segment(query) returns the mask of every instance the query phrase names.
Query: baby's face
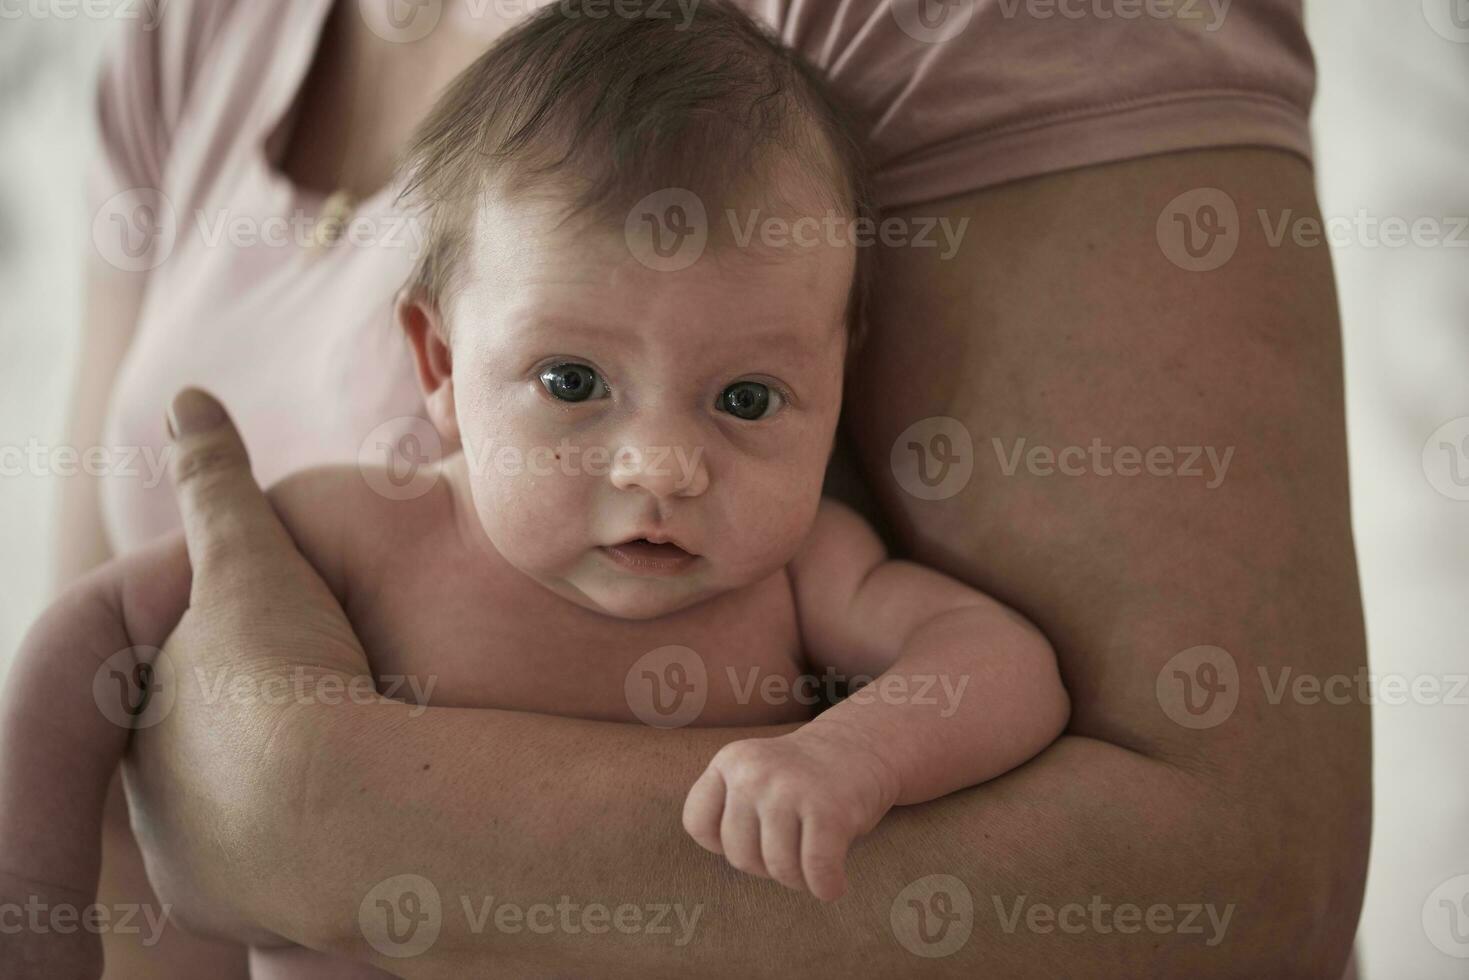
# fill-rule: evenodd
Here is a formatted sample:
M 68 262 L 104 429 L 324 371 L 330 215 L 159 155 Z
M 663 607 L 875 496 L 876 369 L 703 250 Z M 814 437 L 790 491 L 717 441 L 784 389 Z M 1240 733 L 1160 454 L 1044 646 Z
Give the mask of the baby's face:
M 619 228 L 557 226 L 546 206 L 492 201 L 483 210 L 460 283 L 443 312 L 451 339 L 453 409 L 466 455 L 472 496 L 483 530 L 500 554 L 527 575 L 586 607 L 629 619 L 659 616 L 767 576 L 791 560 L 814 519 L 839 415 L 846 340 L 844 313 L 856 257 L 850 245 L 825 244 L 750 252 L 712 246 L 697 263 L 678 272 L 654 271 L 634 259 Z

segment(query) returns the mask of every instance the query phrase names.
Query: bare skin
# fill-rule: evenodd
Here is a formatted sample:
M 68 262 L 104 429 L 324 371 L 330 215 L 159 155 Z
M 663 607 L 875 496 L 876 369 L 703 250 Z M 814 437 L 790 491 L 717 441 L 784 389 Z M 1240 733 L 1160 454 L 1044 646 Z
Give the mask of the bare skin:
M 1266 705 L 1256 684 L 1225 726 L 1198 733 L 1178 728 L 1159 711 L 1153 686 L 1163 662 L 1199 642 L 1227 647 L 1247 679 L 1258 662 L 1327 675 L 1352 673 L 1365 659 L 1347 508 L 1338 321 L 1325 251 L 1268 244 L 1252 221 L 1230 265 L 1212 274 L 1187 274 L 1162 259 L 1154 222 L 1172 196 L 1202 185 L 1226 190 L 1247 217 L 1258 207 L 1316 214 L 1309 170 L 1297 159 L 1269 151 L 1207 150 L 1049 176 L 914 210 L 974 220 L 963 252 L 949 264 L 917 251 L 887 257 L 876 336 L 848 393 L 850 433 L 904 550 L 1002 597 L 1037 621 L 1055 642 L 1075 705 L 1072 733 L 1026 769 L 995 784 L 903 812 L 869 839 L 874 870 L 843 912 L 792 906 L 779 890 L 729 878 L 663 817 L 723 743 L 750 733 L 689 732 L 656 743 L 637 731 L 493 712 L 443 720 L 442 738 L 483 744 L 469 781 L 421 786 L 414 805 L 431 799 L 440 864 L 489 874 L 518 867 L 526 894 L 614 879 L 626 892 L 718 896 L 742 910 L 703 946 L 709 975 L 736 971 L 754 957 L 843 973 L 889 969 L 1051 975 L 1067 967 L 1121 976 L 1174 967 L 1201 975 L 1330 975 L 1345 959 L 1359 908 L 1370 825 L 1369 724 L 1365 706 Z M 173 779 L 143 782 L 140 803 L 159 842 L 150 849 L 166 893 L 210 897 L 191 913 L 204 925 L 248 939 L 251 920 L 322 916 L 300 930 L 340 946 L 355 904 L 334 894 L 286 895 L 241 851 L 235 880 L 189 881 L 189 856 L 203 854 L 217 825 L 248 838 L 245 817 L 276 817 L 262 842 L 307 857 L 320 829 L 281 813 L 271 798 L 229 814 L 211 812 L 207 797 L 240 759 L 263 749 L 250 718 L 216 719 L 236 740 L 219 738 L 183 711 L 178 729 L 143 747 L 141 771 L 173 772 Z M 887 908 L 915 866 L 958 874 L 982 903 L 989 894 L 1089 895 L 1099 887 L 1120 900 L 1237 900 L 1255 911 L 1234 921 L 1223 949 L 1205 950 L 1179 936 L 1061 936 L 987 929 L 948 959 L 919 962 L 890 939 Z M 964 492 L 942 504 L 911 500 L 891 483 L 886 459 L 897 431 L 928 414 L 959 418 L 986 454 L 989 434 L 1062 442 L 1238 446 L 1232 477 L 1211 494 L 1164 480 L 1003 476 L 984 464 Z M 195 600 L 264 602 L 272 594 L 298 625 L 336 622 L 285 584 L 309 578 L 284 539 L 265 538 L 205 575 Z M 241 609 L 235 632 L 192 622 L 181 639 L 250 657 L 264 637 Z M 525 799 L 546 764 L 577 773 L 576 792 Z M 358 816 L 364 837 L 396 824 L 402 815 L 386 802 Z M 322 152 L 362 153 L 361 140 L 398 137 L 374 126 Z M 351 885 L 339 861 L 316 876 L 320 888 Z M 486 813 L 503 821 L 497 838 L 485 835 Z M 290 632 L 280 649 L 311 652 Z M 923 356 L 918 376 L 904 356 Z M 265 769 L 284 783 L 289 767 Z
M 824 245 L 706 261 L 671 276 L 636 262 L 617 230 L 565 227 L 558 212 L 488 206 L 460 288 L 441 307 L 406 296 L 398 306 L 440 438 L 464 448 L 427 473 L 424 489 L 400 500 L 388 472 L 339 467 L 304 471 L 271 494 L 289 532 L 329 585 L 365 650 L 378 690 L 414 704 L 515 710 L 666 728 L 808 723 L 781 737 L 734 741 L 716 755 L 681 809 L 689 835 L 736 868 L 831 902 L 845 893 L 847 848 L 896 806 L 919 804 L 998 776 L 1030 759 L 1063 730 L 1068 707 L 1048 644 L 1024 619 L 956 581 L 914 563 L 888 560 L 878 536 L 850 508 L 818 498 L 837 418 L 853 257 L 850 245 Z M 0 707 L 7 738 L 0 779 L 9 806 L 0 811 L 0 869 L 84 892 L 96 878 L 95 838 L 102 794 L 126 743 L 126 730 L 89 703 L 99 665 L 121 649 L 159 678 L 173 677 L 176 666 L 154 654 L 188 607 L 191 582 L 182 539 L 115 560 L 72 589 L 25 639 Z M 345 967 L 305 950 L 264 946 L 251 952 L 253 977 L 340 977 Z M 663 720 L 668 664 L 653 659 L 674 649 L 679 668 L 704 678 L 689 716 Z M 825 670 L 853 685 L 852 696 L 815 718 L 809 701 L 794 696 L 804 675 Z M 247 673 L 196 673 L 210 700 L 260 697 Z M 7 977 L 46 976 L 25 970 L 17 940 L 0 957 Z M 74 938 L 45 932 L 21 937 L 44 946 Z M 28 803 L 44 796 L 66 801 L 60 813 Z M 33 737 L 41 727 L 66 731 L 64 740 Z M 380 705 L 367 675 L 358 691 Z M 340 701 L 339 683 L 319 703 Z
M 892 277 L 911 286 L 901 330 L 870 348 L 846 402 L 875 483 L 902 418 L 947 412 L 973 429 L 1086 443 L 1094 431 L 1115 444 L 1238 446 L 1233 475 L 1215 490 L 1114 477 L 1006 477 L 978 462 L 969 488 L 941 506 L 894 506 L 895 527 L 920 556 L 1005 595 L 1053 636 L 1075 707 L 1070 733 L 1026 767 L 996 782 L 893 814 L 857 847 L 861 870 L 837 905 L 792 901 L 776 885 L 738 876 L 684 838 L 670 812 L 716 750 L 751 731 L 687 730 L 674 740 L 636 728 L 492 711 L 429 711 L 409 725 L 394 706 L 326 713 L 194 712 L 186 701 L 141 740 L 129 768 L 156 880 L 201 929 L 244 937 L 260 926 L 308 945 L 366 959 L 407 976 L 448 976 L 494 963 L 519 976 L 582 969 L 605 975 L 736 975 L 794 969 L 814 974 L 1051 975 L 1336 976 L 1346 961 L 1360 900 L 1370 822 L 1369 729 L 1365 705 L 1269 704 L 1255 668 L 1350 675 L 1364 658 L 1347 516 L 1335 313 L 1325 253 L 1268 246 L 1252 229 L 1222 276 L 1187 275 L 1161 259 L 1153 229 L 1164 204 L 1191 186 L 1219 186 L 1248 208 L 1311 207 L 1309 173 L 1297 160 L 1271 152 L 1225 151 L 1165 157 L 1016 185 L 941 210 L 974 219 L 976 262 L 997 266 L 980 299 L 963 276 L 915 253 L 892 259 L 883 310 L 897 320 Z M 298 661 L 343 670 L 365 661 L 340 612 L 330 608 L 245 477 L 238 443 L 216 433 L 184 441 L 182 498 L 196 573 L 192 610 L 172 642 L 180 657 L 248 664 L 266 674 Z M 530 902 L 553 893 L 706 905 L 699 941 L 675 951 L 624 935 L 474 933 L 465 917 L 447 915 L 431 951 L 392 962 L 367 946 L 355 914 L 366 890 L 407 864 L 451 896 L 493 894 Z M 993 913 L 1023 895 L 1084 902 L 1095 893 L 1110 903 L 1234 904 L 1237 913 L 1217 946 L 1175 931 L 1006 931 Z M 896 940 L 888 916 L 904 886 L 935 871 L 959 877 L 976 902 L 974 934 L 948 958 L 919 961 Z M 1204 642 L 1228 649 L 1244 681 L 1234 713 L 1214 729 L 1186 729 L 1160 709 L 1155 681 L 1173 654 Z M 412 843 L 387 854 L 370 844 L 412 812 L 430 812 Z M 1016 254 L 1008 228 L 1058 229 L 1041 250 Z M 1098 285 L 1091 266 L 1102 249 L 1126 274 Z M 261 761 L 246 785 L 221 775 L 244 754 Z M 986 325 L 981 345 L 961 342 L 960 311 Z M 921 387 L 901 355 L 909 350 L 930 352 Z M 288 885 L 269 870 L 283 852 L 300 861 Z M 213 869 L 197 858 L 223 844 L 230 858 Z M 216 803 L 223 779 L 237 794 L 228 808 Z

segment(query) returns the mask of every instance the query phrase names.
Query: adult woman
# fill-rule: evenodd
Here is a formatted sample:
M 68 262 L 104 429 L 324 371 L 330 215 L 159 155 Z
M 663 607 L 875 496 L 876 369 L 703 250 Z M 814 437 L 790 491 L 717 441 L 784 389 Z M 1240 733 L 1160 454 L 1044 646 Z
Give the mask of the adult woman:
M 428 815 L 410 863 L 442 884 L 492 880 L 506 893 L 679 895 L 744 911 L 710 918 L 679 964 L 702 975 L 787 969 L 890 972 L 924 963 L 892 939 L 887 916 L 906 883 L 935 871 L 960 877 L 986 914 L 1030 893 L 1067 899 L 1101 890 L 1109 904 L 1235 902 L 1245 911 L 1217 950 L 1182 934 L 1095 928 L 1077 945 L 1043 932 L 980 930 L 938 967 L 1066 974 L 1070 958 L 1133 976 L 1168 958 L 1171 973 L 1324 975 L 1341 966 L 1360 898 L 1367 832 L 1367 724 L 1363 706 L 1273 705 L 1239 682 L 1234 714 L 1208 729 L 1175 721 L 1159 693 L 1173 655 L 1203 645 L 1225 649 L 1240 679 L 1277 660 L 1314 676 L 1351 674 L 1363 656 L 1347 512 L 1334 300 L 1325 253 L 1272 242 L 1238 214 L 1314 213 L 1304 122 L 1311 81 L 1296 5 L 1282 1 L 1190 20 L 1191 5 L 780 3 L 750 5 L 819 63 L 872 120 L 882 205 L 892 217 L 971 223 L 957 259 L 921 248 L 887 247 L 871 338 L 849 389 L 849 433 L 904 548 L 1025 610 L 1055 642 L 1076 707 L 1071 734 L 1013 777 L 904 813 L 874 834 L 850 899 L 834 913 L 727 876 L 689 850 L 677 827 L 677 799 L 726 733 L 664 733 L 500 712 L 428 713 L 399 739 L 480 747 L 484 780 L 444 784 L 398 770 L 413 752 L 351 752 L 389 737 L 372 713 L 266 717 L 256 707 L 179 705 L 165 731 L 144 734 L 135 768 L 155 872 L 195 923 L 241 939 L 265 929 L 296 942 L 372 958 L 354 919 L 363 881 L 387 879 L 407 854 L 354 854 L 351 875 L 323 831 L 364 846 L 403 819 L 406 791 Z M 176 3 L 152 37 L 136 35 L 104 84 L 100 213 L 136 218 L 140 186 L 185 219 L 145 251 L 99 245 L 91 347 L 82 390 L 96 397 L 124 345 L 131 351 L 116 388 L 110 441 L 162 445 L 159 394 L 194 381 L 221 392 L 251 443 L 262 482 L 311 463 L 354 457 L 369 434 L 391 440 L 418 408 L 403 356 L 379 316 L 411 255 L 388 244 L 391 162 L 437 89 L 519 13 L 491 4 L 420 5 L 405 19 L 384 19 L 373 2 Z M 227 427 L 185 424 L 185 492 L 199 609 L 181 628 L 181 656 L 242 658 L 277 639 L 309 660 L 299 636 L 340 635 L 340 622 L 301 584 L 310 578 L 251 494 Z M 448 920 L 436 946 L 394 967 L 413 974 L 505 962 L 512 971 L 656 972 L 666 951 L 566 934 L 527 943 L 473 935 Z M 913 422 L 950 417 L 979 442 L 968 486 L 938 501 L 899 490 L 889 455 Z M 1138 479 L 1102 463 L 1061 471 L 1026 453 L 1025 442 L 1058 454 L 1098 442 L 1134 450 L 1238 449 L 1230 475 L 1208 491 L 1181 473 Z M 331 219 L 327 190 L 382 236 L 371 251 L 330 249 L 330 220 L 316 244 L 249 245 L 228 229 L 296 211 Z M 102 496 L 119 548 L 157 534 L 177 521 L 167 495 L 115 483 Z M 297 796 L 288 774 L 316 750 L 342 765 L 311 797 Z M 185 871 L 212 833 L 231 843 L 229 860 Z M 549 763 L 578 773 L 565 790 L 541 787 L 534 774 Z M 266 754 L 240 791 L 238 751 Z M 270 871 L 286 854 L 296 875 L 286 886 Z M 223 779 L 236 788 L 231 809 L 214 806 Z M 78 417 L 101 418 L 100 398 Z

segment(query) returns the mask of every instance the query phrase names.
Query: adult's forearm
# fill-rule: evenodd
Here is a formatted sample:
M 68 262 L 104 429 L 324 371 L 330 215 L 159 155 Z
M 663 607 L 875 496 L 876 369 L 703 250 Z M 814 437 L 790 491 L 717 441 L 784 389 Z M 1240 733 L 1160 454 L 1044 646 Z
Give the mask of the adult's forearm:
M 239 878 L 261 886 L 238 897 L 249 916 L 292 940 L 375 962 L 408 976 L 449 976 L 494 965 L 517 977 L 592 972 L 599 976 L 928 975 L 1140 976 L 1166 962 L 1170 976 L 1314 975 L 1349 942 L 1352 923 L 1317 922 L 1335 877 L 1303 840 L 1312 828 L 1290 829 L 1293 804 L 1263 810 L 1256 792 L 1223 779 L 1204 779 L 1101 741 L 1069 737 L 1006 778 L 928 804 L 895 810 L 853 850 L 850 894 L 831 906 L 735 871 L 688 839 L 678 824 L 683 795 L 720 744 L 753 734 L 747 729 L 658 731 L 636 727 L 493 711 L 431 710 L 413 719 L 402 706 L 323 708 L 301 714 L 276 749 L 297 760 L 289 805 L 262 792 L 256 846 L 240 856 L 260 863 Z M 379 909 L 423 907 L 436 896 L 438 935 L 431 945 L 403 959 L 381 955 Z M 913 901 L 928 901 L 936 934 L 945 905 L 961 916 L 936 944 L 926 943 L 905 917 Z M 643 929 L 590 931 L 587 909 L 643 909 Z M 559 903 L 572 909 L 541 931 L 513 913 Z M 650 934 L 649 918 L 666 905 L 668 933 Z M 1072 905 L 1109 907 L 1079 926 Z M 933 874 L 949 899 L 917 894 Z M 1129 920 L 1128 905 L 1151 913 L 1150 925 Z M 947 947 L 965 926 L 973 931 L 950 952 Z M 404 874 L 416 895 L 402 903 Z

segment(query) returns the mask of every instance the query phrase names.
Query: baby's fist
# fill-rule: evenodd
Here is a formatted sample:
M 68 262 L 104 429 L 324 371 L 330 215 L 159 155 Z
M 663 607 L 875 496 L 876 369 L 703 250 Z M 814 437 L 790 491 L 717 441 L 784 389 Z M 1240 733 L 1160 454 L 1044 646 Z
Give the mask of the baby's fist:
M 682 817 L 685 829 L 705 849 L 724 856 L 737 870 L 773 879 L 793 889 L 806 890 L 823 901 L 834 901 L 846 892 L 845 857 L 852 840 L 872 829 L 898 798 L 897 778 L 890 767 L 863 741 L 826 732 L 813 732 L 812 725 L 782 737 L 733 741 L 719 751 L 689 792 Z

